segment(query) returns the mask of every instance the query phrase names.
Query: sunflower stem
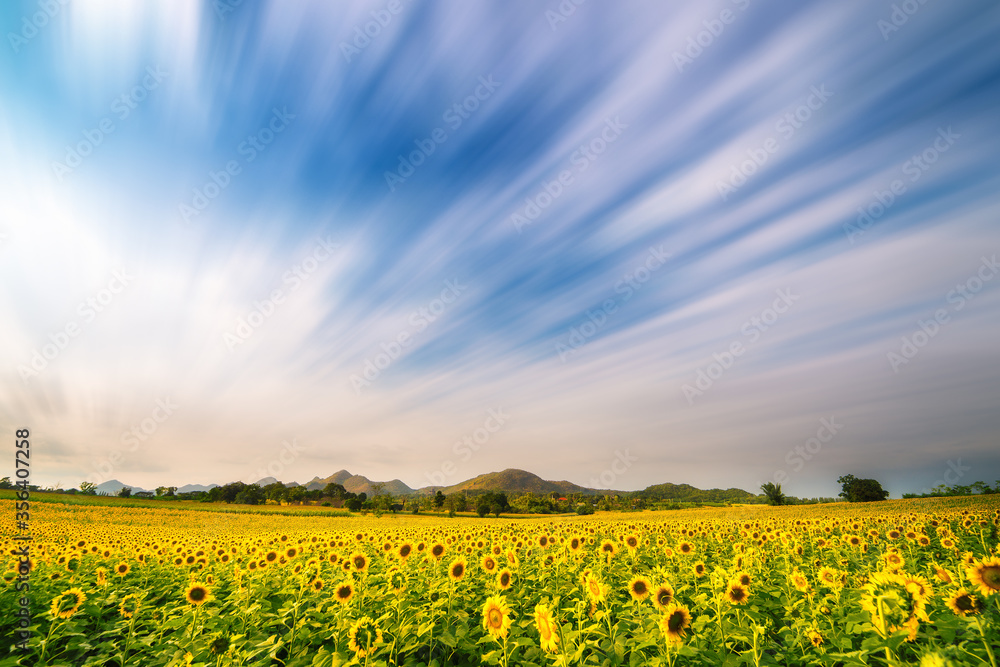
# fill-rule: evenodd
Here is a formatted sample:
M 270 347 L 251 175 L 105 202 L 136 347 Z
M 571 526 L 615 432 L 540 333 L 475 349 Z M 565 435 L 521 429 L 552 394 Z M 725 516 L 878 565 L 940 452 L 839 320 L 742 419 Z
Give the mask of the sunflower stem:
M 978 615 L 975 615 L 975 620 L 979 631 L 983 640 L 988 656 L 989 656 L 992 667 L 997 667 L 997 662 L 989 642 L 986 638 L 985 632 L 980 619 Z
M 717 595 L 716 600 L 717 618 L 720 630 L 722 641 L 722 651 L 726 653 L 727 638 L 724 626 L 724 621 L 721 606 L 721 599 Z
M 54 620 L 52 624 L 50 625 L 50 629 L 42 646 L 41 654 L 39 659 L 40 663 L 44 663 L 45 655 L 46 654 L 49 642 L 55 627 L 58 625 L 58 620 Z
M 193 615 L 191 627 L 190 640 L 193 641 L 194 632 L 195 626 L 197 622 L 198 611 L 198 607 L 196 605 L 193 611 Z

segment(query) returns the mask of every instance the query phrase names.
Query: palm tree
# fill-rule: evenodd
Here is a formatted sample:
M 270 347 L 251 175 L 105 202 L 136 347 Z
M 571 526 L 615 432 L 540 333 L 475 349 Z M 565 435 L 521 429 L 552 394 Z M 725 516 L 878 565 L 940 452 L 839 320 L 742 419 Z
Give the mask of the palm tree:
M 770 482 L 764 484 L 760 487 L 767 499 L 769 505 L 783 505 L 786 499 L 786 497 L 781 490 L 781 486 Z

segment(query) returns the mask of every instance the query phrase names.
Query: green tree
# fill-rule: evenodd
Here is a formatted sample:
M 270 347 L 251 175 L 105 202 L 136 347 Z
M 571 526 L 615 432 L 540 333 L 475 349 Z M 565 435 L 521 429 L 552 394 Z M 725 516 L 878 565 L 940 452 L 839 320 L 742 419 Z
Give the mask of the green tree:
M 771 482 L 767 482 L 760 487 L 767 499 L 769 505 L 784 505 L 787 499 L 781 488 L 780 484 L 776 485 Z
M 122 498 L 129 498 L 132 493 L 131 487 L 123 486 L 119 491 L 117 495 Z
M 868 502 L 886 500 L 890 493 L 884 489 L 879 482 L 873 479 L 861 479 L 857 478 L 853 475 L 846 475 L 838 478 L 838 482 L 843 486 L 839 496 L 845 499 L 849 502 Z
M 345 488 L 340 484 L 331 482 L 326 485 L 323 490 L 323 496 L 329 497 L 336 500 L 341 500 L 345 499 L 347 492 Z
M 261 487 L 256 484 L 251 484 L 246 486 L 237 493 L 234 502 L 239 504 L 254 505 L 262 504 L 266 499 L 266 495 Z
M 87 495 L 96 495 L 96 490 L 97 486 L 94 482 L 84 481 L 80 485 L 80 490 L 82 494 Z M 4 478 L 5 480 L 9 480 L 9 478 Z M 0 488 L 4 488 L 1 485 Z
M 301 502 L 306 497 L 306 489 L 302 486 L 295 486 L 288 489 L 287 494 L 287 498 L 288 502 Z
M 444 505 L 446 498 L 442 491 L 438 490 L 434 497 L 434 505 L 436 508 L 440 508 Z
M 362 508 L 363 502 L 360 498 L 356 496 L 345 501 L 345 505 L 349 511 L 354 512 L 359 512 Z

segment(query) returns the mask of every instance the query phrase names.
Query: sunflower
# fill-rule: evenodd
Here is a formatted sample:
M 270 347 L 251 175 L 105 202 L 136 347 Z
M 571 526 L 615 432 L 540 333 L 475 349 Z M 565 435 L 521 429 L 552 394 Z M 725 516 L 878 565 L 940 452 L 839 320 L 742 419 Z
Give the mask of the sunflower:
M 995 557 L 989 560 L 985 560 L 981 559 L 970 564 L 966 571 L 966 574 L 971 583 L 979 587 L 979 592 L 983 595 L 988 596 L 1000 591 L 1000 558 Z
M 481 563 L 481 567 L 487 574 L 491 574 L 496 571 L 497 567 L 498 567 L 497 562 L 493 555 L 487 554 L 482 558 Z
M 821 583 L 830 588 L 840 588 L 842 585 L 842 581 L 840 573 L 835 569 L 828 567 L 822 567 L 819 571 L 818 578 Z
M 115 572 L 118 576 L 123 577 L 130 571 L 130 567 L 128 563 L 123 561 L 115 566 Z
M 932 594 L 932 590 L 929 583 L 925 578 L 918 575 L 909 575 L 903 574 L 905 587 L 910 594 L 924 602 L 928 600 Z
M 349 648 L 355 652 L 357 658 L 364 657 L 375 652 L 377 646 L 383 642 L 383 638 L 382 631 L 372 618 L 368 616 L 363 616 L 356 621 L 352 626 L 349 632 Z
M 502 590 L 508 590 L 512 583 L 512 574 L 509 569 L 504 568 L 504 569 L 498 572 L 496 576 L 496 586 Z
M 665 583 L 661 583 L 655 590 L 652 595 L 654 605 L 659 611 L 664 611 L 674 602 L 674 592 L 671 586 Z
M 900 629 L 909 630 L 907 640 L 912 641 L 916 638 L 919 620 L 928 621 L 924 599 L 915 593 L 912 586 L 908 586 L 906 578 L 898 574 L 887 572 L 873 574 L 864 588 L 864 593 L 861 600 L 861 608 L 870 613 L 872 625 L 883 638 Z
M 635 553 L 639 546 L 639 538 L 633 534 L 625 536 L 624 541 L 626 546 L 631 553 Z
M 264 559 L 268 564 L 273 563 L 278 560 L 278 555 L 277 551 L 272 550 L 265 553 Z M 192 558 L 194 557 L 189 557 Z
M 644 577 L 640 576 L 636 576 L 629 582 L 628 587 L 629 593 L 632 599 L 638 602 L 645 600 L 651 594 L 651 583 Z
M 395 593 L 398 594 L 402 593 L 406 588 L 406 577 L 399 569 L 395 568 L 388 573 L 388 580 L 390 585 Z
M 499 595 L 488 597 L 482 609 L 483 621 L 483 628 L 489 632 L 495 639 L 500 639 L 505 638 L 512 621 L 510 615 L 509 607 L 503 597 Z
M 905 564 L 905 560 L 897 551 L 890 551 L 885 554 L 884 558 L 886 563 L 886 567 L 891 571 L 896 571 L 902 568 Z
M 729 583 L 725 593 L 726 598 L 731 604 L 742 605 L 747 602 L 749 595 L 749 590 L 738 581 L 734 580 Z
M 317 577 L 310 584 L 313 589 L 317 591 L 322 591 L 325 585 L 323 578 Z
M 814 647 L 819 647 L 824 643 L 824 639 L 821 633 L 815 628 L 811 628 L 806 632 L 806 636 Z
M 444 545 L 439 542 L 434 544 L 430 549 L 430 554 L 435 560 L 439 560 L 444 554 L 446 549 Z
M 194 605 L 199 606 L 210 600 L 211 596 L 209 589 L 204 585 L 197 583 L 193 583 L 188 586 L 185 592 L 185 597 L 188 602 Z
M 129 619 L 138 611 L 139 605 L 139 600 L 136 594 L 128 594 L 122 598 L 119 608 L 119 612 L 122 618 Z
M 695 573 L 698 578 L 703 577 L 706 573 L 706 567 L 703 561 L 698 561 L 693 568 Z
M 558 645 L 559 639 L 557 635 L 557 626 L 554 620 L 551 612 L 547 606 L 543 604 L 538 604 L 535 608 L 534 615 L 535 625 L 540 637 L 540 645 L 543 651 L 554 652 L 558 649 Z
M 790 577 L 793 586 L 799 591 L 804 593 L 809 591 L 810 585 L 806 576 L 801 573 L 797 568 L 792 573 Z
M 83 591 L 79 588 L 70 588 L 61 594 L 55 597 L 51 603 L 50 612 L 53 617 L 63 619 L 67 619 L 73 616 L 79 609 L 82 604 L 87 598 Z
M 601 544 L 599 550 L 601 554 L 603 554 L 609 561 L 617 552 L 617 548 L 614 542 L 610 540 L 604 540 Z
M 691 620 L 691 616 L 689 612 L 685 607 L 673 605 L 666 609 L 660 621 L 659 626 L 662 633 L 669 643 L 679 643 L 683 641 L 686 629 L 690 626 Z
M 948 584 L 952 583 L 953 580 L 951 574 L 945 569 L 936 563 L 932 563 L 932 569 L 934 570 L 935 576 L 938 579 L 942 582 Z
M 369 562 L 367 556 L 360 552 L 356 552 L 350 556 L 349 561 L 354 570 L 361 572 L 367 572 L 369 566 Z
M 692 555 L 694 552 L 694 547 L 691 543 L 684 541 L 679 544 L 678 549 L 679 552 L 684 555 Z
M 739 571 L 734 575 L 733 580 L 738 582 L 745 587 L 751 586 L 752 581 L 752 576 L 748 573 L 743 571 Z
M 605 588 L 598 578 L 592 574 L 587 574 L 584 580 L 584 587 L 587 595 L 593 604 L 603 601 L 605 598 Z
M 459 581 L 463 579 L 465 575 L 467 567 L 467 562 L 465 557 L 459 557 L 452 561 L 453 562 L 449 565 L 448 574 L 449 578 L 454 581 Z
M 98 567 L 96 570 L 96 581 L 98 585 L 103 586 L 107 583 L 107 573 L 106 569 L 102 567 Z
M 982 612 L 984 606 L 981 600 L 964 589 L 958 589 L 947 601 L 947 605 L 957 616 L 965 616 L 976 615 Z
M 413 546 L 410 542 L 405 542 L 400 545 L 396 551 L 397 556 L 402 560 L 406 560 L 413 552 Z
M 353 586 L 349 583 L 341 583 L 336 586 L 334 590 L 334 597 L 336 601 L 342 604 L 345 604 L 350 601 L 353 596 L 354 592 Z

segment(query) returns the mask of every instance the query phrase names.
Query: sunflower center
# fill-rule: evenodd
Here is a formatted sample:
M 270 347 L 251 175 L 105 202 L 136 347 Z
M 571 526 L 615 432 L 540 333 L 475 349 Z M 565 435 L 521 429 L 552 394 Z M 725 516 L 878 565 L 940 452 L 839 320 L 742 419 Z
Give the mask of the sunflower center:
M 984 584 L 995 590 L 1000 590 L 1000 566 L 989 566 L 981 569 L 981 578 Z
M 489 622 L 491 627 L 496 628 L 501 627 L 502 623 L 502 616 L 501 611 L 495 608 L 490 610 L 489 615 Z

